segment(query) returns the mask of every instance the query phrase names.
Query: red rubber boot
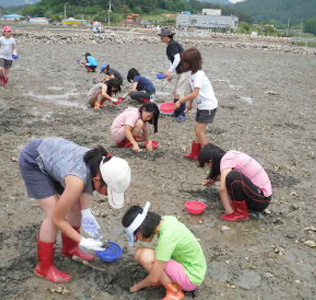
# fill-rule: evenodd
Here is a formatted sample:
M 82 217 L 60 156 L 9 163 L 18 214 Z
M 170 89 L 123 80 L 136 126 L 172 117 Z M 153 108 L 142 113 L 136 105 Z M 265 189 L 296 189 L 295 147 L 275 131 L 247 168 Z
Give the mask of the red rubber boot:
M 159 142 L 154 140 L 152 140 L 152 150 L 154 150 L 158 148 L 159 144 Z M 145 147 L 147 147 L 147 142 L 145 142 Z
M 166 296 L 160 300 L 180 300 L 185 298 L 185 296 L 182 290 L 179 285 L 172 283 L 165 285 L 164 286 L 166 290 Z
M 4 82 L 4 77 L 2 76 L 0 76 L 0 87 Z
M 92 69 L 90 67 L 86 66 L 85 67 L 87 71 L 88 72 L 92 72 Z
M 131 143 L 128 139 L 126 139 L 118 143 L 117 144 L 118 147 L 128 148 L 132 148 L 133 147 Z
M 198 143 L 194 141 L 192 143 L 191 149 L 191 153 L 183 156 L 185 157 L 185 158 L 193 160 L 198 160 L 198 156 L 201 149 L 201 144 Z
M 80 250 L 80 249 L 77 242 L 74 241 L 67 236 L 63 233 L 62 234 L 62 247 L 61 252 L 63 256 L 65 256 L 70 257 L 75 256 L 87 261 L 91 261 L 95 260 L 95 257 L 91 254 L 86 253 Z M 72 227 L 78 232 L 80 232 L 80 228 L 78 227 Z
M 3 84 L 5 87 L 8 86 L 8 78 L 4 77 L 3 80 Z
M 143 103 L 145 103 L 145 104 L 150 102 L 150 99 L 143 97 L 139 99 L 141 100 L 140 101 Z
M 38 239 L 37 242 L 37 247 L 38 263 L 34 270 L 34 274 L 39 277 L 43 278 L 55 283 L 67 283 L 71 280 L 71 276 L 57 269 L 53 264 L 54 258 L 55 246 L 56 242 L 50 243 L 43 242 Z
M 241 201 L 232 201 L 232 204 L 234 211 L 232 214 L 226 214 L 221 216 L 220 218 L 227 221 L 232 221 L 232 222 L 241 220 L 245 220 L 249 218 L 248 208 L 245 200 Z

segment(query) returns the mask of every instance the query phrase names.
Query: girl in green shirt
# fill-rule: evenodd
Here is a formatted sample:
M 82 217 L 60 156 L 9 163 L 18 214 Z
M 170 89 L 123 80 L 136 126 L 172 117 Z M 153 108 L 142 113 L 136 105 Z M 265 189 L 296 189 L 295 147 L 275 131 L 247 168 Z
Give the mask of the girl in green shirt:
M 137 248 L 134 254 L 134 259 L 146 269 L 149 273 L 147 277 L 130 288 L 130 292 L 136 292 L 146 287 L 158 285 L 159 283 L 163 284 L 166 289 L 166 297 L 162 300 L 179 300 L 184 298 L 183 291 L 192 291 L 198 288 L 204 280 L 206 272 L 206 261 L 201 246 L 190 230 L 174 216 L 165 216 L 161 217 L 159 214 L 149 211 L 150 204 L 148 201 L 144 208 L 137 206 L 132 206 L 125 214 L 121 222 L 126 229 L 129 240 L 129 244 L 132 245 L 134 241 L 140 240 L 144 242 L 151 242 L 156 234 L 158 237 L 158 242 L 155 250 L 150 248 L 144 247 Z

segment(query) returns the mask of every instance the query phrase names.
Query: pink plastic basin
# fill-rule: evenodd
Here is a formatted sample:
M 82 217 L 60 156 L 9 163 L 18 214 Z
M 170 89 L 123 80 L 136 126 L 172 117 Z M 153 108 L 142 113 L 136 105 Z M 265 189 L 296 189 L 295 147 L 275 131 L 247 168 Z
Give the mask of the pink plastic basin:
M 163 112 L 168 114 L 169 113 L 175 112 L 173 111 L 177 108 L 176 107 L 175 103 L 169 103 L 167 102 L 160 105 L 160 110 Z
M 185 204 L 185 206 L 188 212 L 192 214 L 200 214 L 205 210 L 206 206 L 206 204 L 200 201 L 187 201 Z

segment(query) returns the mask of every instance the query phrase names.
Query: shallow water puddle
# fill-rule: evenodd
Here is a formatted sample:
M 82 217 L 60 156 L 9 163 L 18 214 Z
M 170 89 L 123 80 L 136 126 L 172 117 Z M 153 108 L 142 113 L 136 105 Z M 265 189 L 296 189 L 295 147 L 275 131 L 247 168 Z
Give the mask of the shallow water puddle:
M 71 107 L 76 107 L 82 109 L 87 109 L 87 106 L 84 105 L 77 102 L 70 101 L 66 100 L 62 100 L 62 99 L 66 99 L 72 96 L 77 96 L 81 94 L 79 93 L 70 92 L 63 94 L 59 94 L 51 95 L 45 94 L 47 95 L 37 95 L 32 92 L 30 92 L 26 94 L 23 95 L 28 96 L 35 97 L 39 99 L 43 99 L 53 101 L 54 104 L 59 105 Z M 57 87 L 52 87 L 55 88 Z
M 240 97 L 240 99 L 251 105 L 253 104 L 253 98 L 249 97 Z

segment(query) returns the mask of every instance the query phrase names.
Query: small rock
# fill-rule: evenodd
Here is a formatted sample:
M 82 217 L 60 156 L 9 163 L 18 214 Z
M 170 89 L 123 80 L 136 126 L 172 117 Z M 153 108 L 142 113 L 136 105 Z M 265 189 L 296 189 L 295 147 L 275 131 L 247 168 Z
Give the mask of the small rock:
M 311 226 L 309 227 L 304 228 L 305 231 L 311 231 L 316 232 L 316 227 Z
M 280 255 L 284 255 L 285 253 L 284 247 L 283 249 L 281 246 L 276 246 L 274 250 L 275 253 Z
M 314 241 L 310 240 L 306 241 L 305 240 L 304 245 L 305 245 L 311 248 L 312 248 L 316 247 L 316 243 Z
M 299 280 L 295 280 L 295 284 L 296 283 L 298 284 L 302 282 Z
M 231 228 L 227 226 L 222 226 L 221 229 L 222 233 L 223 232 L 230 230 Z
M 13 162 L 17 162 L 19 160 L 15 157 L 11 157 L 11 161 Z

